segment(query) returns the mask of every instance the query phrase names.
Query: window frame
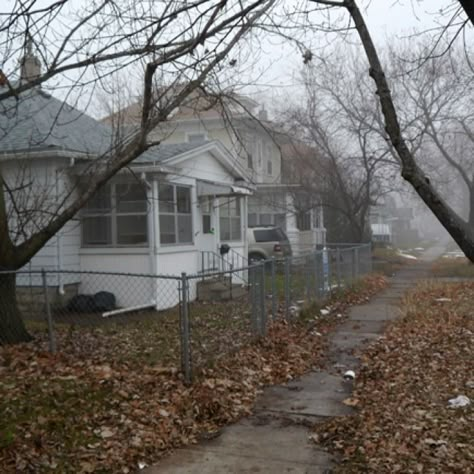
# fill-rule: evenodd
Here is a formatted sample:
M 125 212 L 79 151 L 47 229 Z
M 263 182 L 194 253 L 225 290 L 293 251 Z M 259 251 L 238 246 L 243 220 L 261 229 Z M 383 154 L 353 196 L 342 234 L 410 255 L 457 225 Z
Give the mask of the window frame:
M 221 242 L 239 242 L 243 240 L 242 223 L 242 218 L 241 197 L 237 197 L 231 196 L 227 198 L 221 198 L 219 205 L 219 237 Z M 228 220 L 229 239 L 223 238 L 223 220 Z M 238 239 L 233 233 L 232 228 L 233 230 L 232 222 L 237 222 L 238 220 Z M 231 204 L 232 200 L 236 202 L 235 210 L 235 214 L 231 214 Z M 224 216 L 222 211 L 227 208 L 227 214 Z M 225 203 L 221 202 L 225 199 Z
M 185 246 L 194 245 L 194 233 L 193 210 L 191 186 L 182 185 L 163 181 L 158 183 L 158 199 L 159 203 L 158 208 L 159 234 L 160 246 L 162 247 Z M 174 242 L 162 242 L 162 222 L 161 220 L 162 216 L 172 216 L 174 219 Z M 164 211 L 160 208 L 161 200 L 161 186 L 168 186 L 172 188 L 173 192 L 173 203 L 172 201 L 173 211 Z M 190 218 L 190 241 L 179 241 L 179 217 L 185 216 Z M 189 206 L 189 212 L 179 212 L 178 207 L 178 188 L 186 190 L 188 194 Z
M 119 211 L 118 207 L 119 201 L 119 194 L 117 191 L 117 186 L 132 186 L 140 183 L 128 180 L 118 180 L 106 184 L 98 193 L 102 193 L 106 191 L 106 196 L 108 200 L 109 206 L 102 211 L 98 208 L 89 210 L 87 206 L 94 202 L 95 195 L 92 199 L 80 212 L 81 232 L 81 248 L 147 248 L 149 245 L 149 239 L 150 235 L 148 217 L 149 210 L 147 193 L 145 185 L 143 187 L 145 196 L 144 203 L 144 209 L 139 211 Z M 145 242 L 135 244 L 127 243 L 119 243 L 118 219 L 122 217 L 140 217 L 145 218 Z M 109 221 L 107 224 L 108 231 L 110 238 L 108 243 L 89 243 L 85 241 L 85 231 L 84 220 L 95 218 L 102 218 Z

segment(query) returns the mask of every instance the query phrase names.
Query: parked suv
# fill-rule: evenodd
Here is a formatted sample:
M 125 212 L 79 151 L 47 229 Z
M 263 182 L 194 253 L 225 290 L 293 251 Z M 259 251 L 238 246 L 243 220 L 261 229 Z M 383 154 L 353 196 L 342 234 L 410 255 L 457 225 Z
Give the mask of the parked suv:
M 247 230 L 248 250 L 249 261 L 256 261 L 270 258 L 271 257 L 279 258 L 291 255 L 291 247 L 288 238 L 283 230 L 278 227 L 254 227 Z

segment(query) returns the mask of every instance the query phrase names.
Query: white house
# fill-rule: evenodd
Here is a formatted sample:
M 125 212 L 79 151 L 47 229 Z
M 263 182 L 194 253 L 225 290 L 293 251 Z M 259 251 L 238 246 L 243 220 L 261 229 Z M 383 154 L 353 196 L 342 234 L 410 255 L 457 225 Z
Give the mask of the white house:
M 177 303 L 176 280 L 166 301 L 161 297 L 160 281 L 152 280 L 139 292 L 126 291 L 123 279 L 105 278 L 87 272 L 116 272 L 165 275 L 196 274 L 202 270 L 204 252 L 216 254 L 222 243 L 230 244 L 232 254 L 246 256 L 247 199 L 252 193 L 252 186 L 246 171 L 219 141 L 191 142 L 177 144 L 165 144 L 151 148 L 120 173 L 89 201 L 85 208 L 40 250 L 26 267 L 30 270 L 60 270 L 67 273 L 51 273 L 47 284 L 63 291 L 64 287 L 74 285 L 79 293 L 93 293 L 103 290 L 112 291 L 117 298 L 117 305 L 126 307 L 151 303 L 159 309 Z M 11 193 L 4 186 L 3 191 L 9 204 L 11 236 L 17 243 L 27 237 L 29 230 L 40 227 L 87 184 L 86 173 L 102 159 L 104 150 L 109 149 L 112 135 L 109 127 L 37 88 L 0 103 L 0 174 Z M 40 285 L 39 274 L 26 280 L 18 279 L 18 284 Z
M 189 143 L 202 143 L 208 140 L 218 140 L 233 154 L 235 165 L 245 169 L 256 191 L 249 199 L 248 221 L 249 226 L 278 225 L 286 231 L 295 254 L 312 250 L 318 245 L 325 245 L 325 232 L 321 205 L 317 204 L 303 211 L 299 209 L 297 196 L 300 184 L 290 182 L 282 176 L 282 148 L 279 142 L 279 134 L 273 130 L 274 125 L 267 119 L 265 109 L 258 110 L 258 104 L 247 97 L 237 96 L 227 100 L 224 108 L 220 100 L 194 95 L 187 103 L 176 110 L 172 120 L 155 130 L 154 136 L 168 144 Z M 127 123 L 135 123 L 139 118 L 139 108 L 135 103 L 116 114 Z M 112 120 L 112 116 L 104 120 Z

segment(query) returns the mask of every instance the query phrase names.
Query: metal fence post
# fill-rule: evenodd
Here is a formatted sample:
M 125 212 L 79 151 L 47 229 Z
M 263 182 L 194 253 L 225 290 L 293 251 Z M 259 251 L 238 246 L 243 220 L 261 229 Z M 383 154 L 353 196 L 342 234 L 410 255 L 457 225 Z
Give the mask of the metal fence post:
M 47 321 L 48 331 L 49 345 L 49 349 L 51 353 L 55 353 L 57 350 L 56 340 L 55 338 L 53 322 L 52 318 L 50 305 L 47 284 L 47 278 L 46 273 L 44 269 L 41 270 L 44 295 L 45 302 Z
M 249 285 L 250 289 L 251 311 L 251 320 L 252 332 L 257 335 L 259 330 L 258 327 L 258 321 L 257 296 L 256 273 L 256 269 L 254 265 L 249 268 Z
M 265 277 L 266 272 L 265 265 L 265 261 L 261 262 L 260 277 L 260 294 L 259 292 L 260 298 L 259 302 L 260 310 L 260 335 L 263 337 L 266 333 L 266 326 L 267 322 L 266 311 L 265 298 L 266 300 Z
M 188 299 L 188 282 L 186 273 L 184 271 L 181 275 L 181 310 L 180 314 L 181 318 L 181 337 L 182 345 L 181 349 L 182 363 L 182 368 L 184 375 L 184 379 L 185 383 L 190 384 L 192 381 L 192 369 L 191 362 L 190 339 L 189 314 Z
M 351 251 L 351 259 L 352 263 L 351 274 L 352 272 L 351 279 L 351 284 L 353 284 L 356 278 L 356 267 L 355 256 L 356 258 L 355 248 L 352 248 Z
M 336 271 L 337 283 L 338 289 L 341 285 L 341 254 L 340 249 L 341 248 L 337 247 L 336 252 Z
M 271 257 L 271 281 L 272 303 L 272 319 L 276 319 L 277 307 L 276 283 L 276 266 L 275 257 Z
M 355 275 L 356 279 L 359 278 L 360 274 L 360 256 L 359 249 L 357 246 L 354 250 L 355 269 Z
M 315 295 L 315 299 L 320 299 L 320 282 L 318 266 L 318 252 L 316 251 L 314 255 L 314 280 L 315 282 L 314 287 Z
M 311 303 L 311 255 L 309 255 L 307 261 L 305 261 L 303 265 L 305 276 L 305 296 L 307 301 Z
M 285 306 L 285 316 L 287 320 L 289 319 L 290 297 L 290 261 L 291 257 L 286 257 L 284 261 L 284 284 Z
M 369 242 L 367 245 L 368 251 L 368 273 L 371 273 L 373 270 L 372 251 L 372 243 Z

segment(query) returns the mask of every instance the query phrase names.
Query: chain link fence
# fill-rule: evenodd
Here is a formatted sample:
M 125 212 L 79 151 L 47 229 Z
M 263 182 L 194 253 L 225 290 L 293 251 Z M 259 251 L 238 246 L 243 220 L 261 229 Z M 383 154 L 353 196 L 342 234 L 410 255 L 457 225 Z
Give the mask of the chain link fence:
M 0 314 L 12 333 L 17 329 L 13 315 L 17 312 L 40 347 L 51 352 L 66 351 L 79 359 L 119 360 L 139 369 L 143 363 L 180 368 L 186 381 L 191 383 L 194 370 L 207 366 L 223 355 L 237 351 L 257 338 L 265 336 L 269 321 L 281 318 L 291 320 L 303 306 L 315 301 L 322 301 L 332 290 L 352 285 L 356 279 L 372 270 L 371 245 L 329 245 L 325 249 L 302 256 L 267 260 L 251 265 L 194 275 L 156 275 L 101 272 L 80 272 L 49 270 L 22 272 L 0 272 Z

